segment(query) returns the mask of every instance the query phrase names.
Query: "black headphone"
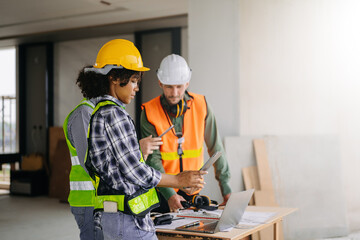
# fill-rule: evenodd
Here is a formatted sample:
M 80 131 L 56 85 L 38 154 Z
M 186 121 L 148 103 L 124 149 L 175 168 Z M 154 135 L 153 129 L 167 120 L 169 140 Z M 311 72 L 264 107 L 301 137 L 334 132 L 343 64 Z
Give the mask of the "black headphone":
M 185 99 L 181 99 L 177 104 L 172 106 L 168 106 L 167 109 L 170 115 L 176 118 L 184 114 L 188 108 L 186 101 L 183 100 Z
M 218 202 L 214 200 L 209 200 L 211 199 L 207 196 L 203 195 L 194 195 L 191 201 L 183 202 L 185 201 L 181 202 L 184 208 L 189 208 L 192 206 L 198 209 L 203 209 L 212 211 L 218 209 Z

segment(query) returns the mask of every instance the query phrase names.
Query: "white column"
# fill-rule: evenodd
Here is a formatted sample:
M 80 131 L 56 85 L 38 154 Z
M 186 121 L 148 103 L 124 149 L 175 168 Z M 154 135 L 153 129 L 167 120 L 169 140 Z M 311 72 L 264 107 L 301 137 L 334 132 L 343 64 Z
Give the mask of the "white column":
M 222 137 L 227 136 L 236 136 L 240 134 L 239 111 L 239 26 L 239 0 L 228 0 L 224 1 L 214 0 L 189 0 L 189 13 L 188 17 L 189 25 L 189 64 L 193 71 L 192 77 L 189 90 L 205 95 L 208 102 L 212 107 L 216 115 L 217 123 Z

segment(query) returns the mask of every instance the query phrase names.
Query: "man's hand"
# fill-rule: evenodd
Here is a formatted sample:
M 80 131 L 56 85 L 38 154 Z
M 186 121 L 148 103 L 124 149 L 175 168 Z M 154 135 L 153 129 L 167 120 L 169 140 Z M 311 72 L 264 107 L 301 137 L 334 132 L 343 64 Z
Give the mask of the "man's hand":
M 159 137 L 154 137 L 153 139 L 152 135 L 149 135 L 149 136 L 140 140 L 139 139 L 140 148 L 143 154 L 143 155 L 145 162 L 149 154 L 152 154 L 154 150 L 158 150 L 159 148 L 163 143 Z
M 205 184 L 203 176 L 204 175 L 208 173 L 205 171 L 183 171 L 176 175 L 176 176 L 178 180 L 180 190 L 181 189 L 189 188 L 193 188 L 202 189 L 204 184 Z
M 207 174 L 207 172 L 205 171 L 185 171 L 176 175 L 172 175 L 163 173 L 162 172 L 160 181 L 157 186 L 160 187 L 170 187 L 182 189 L 187 188 L 202 189 L 205 183 L 204 180 L 203 175 Z
M 220 204 L 220 206 L 225 206 L 231 194 L 230 192 L 229 194 L 228 194 L 224 196 L 223 195 L 224 200 L 223 203 Z
M 172 195 L 168 200 L 168 203 L 170 211 L 171 212 L 176 212 L 179 210 L 177 209 L 182 209 L 183 207 L 181 203 L 181 201 L 186 201 L 181 195 L 176 194 Z
M 201 190 L 201 188 L 182 188 L 181 190 L 186 193 L 190 195 L 192 195 L 196 192 Z

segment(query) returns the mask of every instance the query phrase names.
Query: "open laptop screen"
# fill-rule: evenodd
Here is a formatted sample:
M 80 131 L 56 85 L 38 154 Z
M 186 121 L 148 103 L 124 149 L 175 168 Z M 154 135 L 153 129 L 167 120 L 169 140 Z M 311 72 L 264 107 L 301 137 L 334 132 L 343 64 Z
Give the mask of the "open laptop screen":
M 239 224 L 247 206 L 253 194 L 254 188 L 249 190 L 240 192 L 232 193 L 223 211 L 219 220 L 218 221 L 210 220 L 199 220 L 197 225 L 184 225 L 176 228 L 176 230 L 196 232 L 211 233 L 215 233 L 220 231 L 224 231 L 234 227 Z

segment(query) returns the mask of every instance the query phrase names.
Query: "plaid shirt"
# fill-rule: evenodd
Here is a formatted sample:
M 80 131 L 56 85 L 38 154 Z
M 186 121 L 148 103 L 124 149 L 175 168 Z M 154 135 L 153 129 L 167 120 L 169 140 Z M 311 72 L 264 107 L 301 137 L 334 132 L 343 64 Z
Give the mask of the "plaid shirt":
M 133 121 L 129 114 L 124 110 L 125 104 L 111 96 L 107 95 L 96 99 L 96 103 L 107 100 L 114 102 L 119 106 L 112 105 L 108 105 L 100 108 L 93 116 L 90 128 L 88 159 L 98 175 L 111 188 L 123 192 L 127 195 L 131 195 L 141 188 L 146 189 L 150 189 L 156 186 L 159 182 L 161 178 L 161 173 L 145 164 L 140 162 L 141 155 L 137 137 Z M 134 217 L 136 225 L 141 229 L 147 231 L 155 231 L 154 225 L 148 214 L 145 218 Z

